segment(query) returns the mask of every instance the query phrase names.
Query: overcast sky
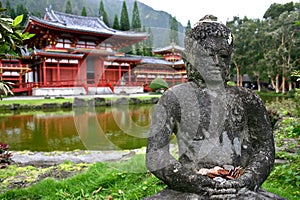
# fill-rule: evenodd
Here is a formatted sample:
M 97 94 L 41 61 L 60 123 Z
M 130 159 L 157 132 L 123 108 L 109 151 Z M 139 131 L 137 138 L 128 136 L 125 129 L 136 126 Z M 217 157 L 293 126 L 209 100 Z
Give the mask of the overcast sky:
M 192 26 L 201 18 L 207 14 L 212 14 L 218 17 L 218 20 L 224 23 L 228 20 L 231 20 L 233 16 L 238 16 L 242 19 L 245 15 L 249 18 L 257 18 L 262 19 L 264 12 L 269 8 L 272 3 L 277 3 L 284 4 L 293 0 L 137 0 L 151 7 L 156 10 L 161 10 L 167 12 L 177 19 L 177 21 L 181 22 L 183 26 L 187 25 L 188 20 L 190 20 Z M 300 0 L 295 0 L 292 2 L 299 2 Z

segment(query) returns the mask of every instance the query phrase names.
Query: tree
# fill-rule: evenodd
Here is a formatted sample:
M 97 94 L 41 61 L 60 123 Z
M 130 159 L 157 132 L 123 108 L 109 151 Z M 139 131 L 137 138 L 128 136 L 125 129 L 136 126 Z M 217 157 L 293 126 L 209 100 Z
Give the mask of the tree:
M 149 26 L 148 31 L 148 38 L 144 41 L 143 50 L 143 55 L 148 56 L 152 56 L 153 39 L 153 34 L 151 29 Z M 144 28 L 144 33 L 145 31 L 145 26 Z
M 114 19 L 113 25 L 113 29 L 119 30 L 120 28 L 118 16 L 119 15 L 115 14 Z
M 0 56 L 5 58 L 7 54 L 9 54 L 15 56 L 21 55 L 21 51 L 23 48 L 23 40 L 28 39 L 34 35 L 32 34 L 27 33 L 23 34 L 21 32 L 22 27 L 20 25 L 23 19 L 23 15 L 17 16 L 14 20 L 8 16 L 4 14 L 2 14 L 6 12 L 6 8 L 2 8 L 2 5 L 0 1 L 0 31 L 1 35 L 0 42 Z M 3 95 L 13 94 L 11 90 L 10 89 L 10 83 L 0 80 L 0 97 L 2 101 L 2 95 L 5 94 Z
M 66 8 L 65 13 L 72 14 L 73 14 L 72 11 L 71 1 L 69 0 L 68 0 L 66 4 Z
M 292 2 L 288 2 L 290 3 L 283 4 L 279 4 L 275 3 L 271 4 L 271 5 L 267 10 L 264 15 L 263 18 L 267 19 L 268 18 L 273 19 L 277 19 L 282 13 L 287 11 L 288 12 L 295 11 L 294 3 Z
M 135 1 L 134 4 L 134 6 L 132 14 L 132 29 L 136 31 L 141 31 L 141 22 L 138 8 L 137 1 Z
M 187 25 L 185 29 L 185 34 L 187 34 L 191 29 L 191 23 L 189 19 Z
M 86 8 L 87 7 L 83 6 L 81 14 L 81 16 L 87 16 Z
M 34 34 L 24 33 L 23 35 L 21 32 L 22 28 L 20 25 L 23 19 L 23 15 L 17 16 L 14 20 L 9 17 L 5 15 L 1 14 L 0 17 L 0 31 L 1 35 L 0 42 L 0 57 L 4 57 L 8 54 L 15 56 L 21 55 L 21 53 L 24 47 L 23 46 L 23 40 L 29 39 L 29 38 L 33 37 Z M 3 9 L 1 5 L 0 9 L 0 13 L 6 11 L 6 9 Z
M 172 43 L 179 44 L 178 31 L 178 22 L 175 17 L 170 16 L 169 25 L 170 26 L 169 37 L 168 45 Z
M 271 34 L 275 44 L 277 44 L 276 48 L 274 48 L 275 52 L 275 57 L 278 59 L 276 64 L 280 67 L 280 71 L 282 79 L 281 90 L 282 88 L 282 93 L 286 93 L 286 81 L 289 82 L 289 89 L 293 88 L 292 87 L 290 78 L 292 69 L 294 69 L 299 59 L 299 53 L 300 49 L 299 47 L 300 37 L 298 29 L 295 27 L 295 23 L 299 18 L 299 14 L 296 10 L 292 12 L 285 12 L 280 15 L 277 20 L 273 20 L 272 27 L 273 25 L 273 31 L 269 34 Z
M 108 27 L 109 25 L 109 23 L 108 16 L 105 10 L 104 5 L 102 0 L 100 1 L 99 12 L 99 16 L 102 16 L 104 22 Z
M 11 89 L 11 85 L 14 83 L 9 82 L 5 82 L 2 80 L 0 80 L 0 99 L 2 102 L 3 96 L 5 96 L 10 95 L 8 94 L 14 95 L 14 94 Z
M 167 82 L 163 79 L 161 78 L 156 78 L 150 83 L 149 88 L 156 91 L 163 90 L 169 89 L 167 88 L 169 87 Z
M 5 14 L 8 16 L 9 16 L 13 19 L 17 16 L 15 12 L 14 7 L 13 9 L 10 5 L 10 1 L 8 0 L 6 2 L 6 10 Z
M 128 13 L 126 3 L 127 2 L 123 1 L 122 9 L 121 11 L 120 26 L 120 30 L 125 31 L 131 30 L 130 29 L 130 25 Z

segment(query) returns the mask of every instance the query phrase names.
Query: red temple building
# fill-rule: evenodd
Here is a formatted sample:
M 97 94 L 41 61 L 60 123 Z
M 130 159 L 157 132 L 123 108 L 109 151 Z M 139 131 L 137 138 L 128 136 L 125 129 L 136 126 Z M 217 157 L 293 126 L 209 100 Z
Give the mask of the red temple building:
M 139 56 L 131 56 L 118 52 L 119 49 L 139 42 L 147 39 L 147 33 L 114 30 L 106 26 L 101 18 L 97 17 L 89 17 L 73 15 L 47 9 L 43 19 L 38 18 L 33 16 L 29 16 L 27 22 L 24 32 L 35 33 L 34 37 L 25 41 L 26 49 L 33 49 L 19 59 L 8 58 L 0 60 L 0 79 L 14 83 L 13 92 L 22 94 L 27 92 L 27 95 L 67 95 L 92 94 L 119 93 L 125 89 L 127 93 L 132 93 L 143 92 L 143 87 L 156 77 L 160 77 L 165 79 L 173 85 L 186 80 L 184 67 L 180 53 L 183 49 L 175 45 L 158 50 L 152 52 L 156 54 L 161 54 L 164 59 Z
M 171 86 L 181 83 L 185 82 L 187 78 L 184 63 L 182 59 L 182 54 L 183 48 L 172 43 L 171 45 L 166 47 L 153 50 L 153 54 L 162 55 L 163 59 L 156 59 L 152 57 L 150 58 L 143 58 L 138 66 L 134 70 L 135 76 L 138 81 L 143 82 L 147 84 L 156 78 L 163 78 Z

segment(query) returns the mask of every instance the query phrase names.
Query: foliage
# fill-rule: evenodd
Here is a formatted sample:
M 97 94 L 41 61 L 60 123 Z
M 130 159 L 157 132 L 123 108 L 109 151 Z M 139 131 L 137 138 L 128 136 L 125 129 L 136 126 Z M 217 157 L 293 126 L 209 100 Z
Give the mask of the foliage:
M 300 3 L 291 3 L 282 5 L 276 4 L 275 8 L 273 3 L 266 13 L 266 18 L 263 20 L 234 17 L 232 21 L 228 21 L 227 25 L 233 32 L 235 40 L 235 49 L 232 60 L 234 67 L 232 72 L 236 74 L 237 80 L 237 85 L 240 85 L 240 77 L 244 74 L 248 74 L 252 81 L 257 81 L 258 91 L 263 82 L 270 84 L 274 88 L 277 93 L 281 92 L 286 94 L 287 83 L 292 86 L 291 71 L 294 69 L 299 69 L 300 53 L 299 55 L 300 32 L 298 31 L 297 22 L 299 19 L 299 15 Z
M 120 25 L 120 30 L 125 31 L 131 30 L 130 29 L 130 25 L 128 13 L 127 8 L 126 1 L 123 1 L 122 10 L 121 9 Z
M 275 165 L 274 168 L 268 178 L 264 183 L 262 186 L 263 188 L 269 190 L 267 191 L 273 192 L 288 199 L 299 199 L 300 193 L 300 191 L 295 188 L 299 188 L 300 184 L 300 164 L 299 159 L 300 161 L 299 155 L 296 160 L 292 161 L 286 161 L 286 163 L 282 164 Z
M 171 45 L 169 44 L 174 43 L 178 45 L 179 45 L 178 29 L 178 22 L 175 17 L 170 16 L 169 21 L 169 30 L 170 28 L 169 34 L 169 38 L 168 38 L 169 40 L 167 45 Z
M 132 29 L 135 31 L 141 31 L 142 26 L 141 25 L 141 21 L 138 8 L 137 1 L 134 2 L 134 7 L 132 13 Z
M 191 29 L 191 24 L 190 20 L 188 20 L 187 25 L 185 28 L 185 34 L 187 34 Z
M 3 93 L 5 97 L 6 96 L 10 94 L 13 95 L 13 92 L 11 90 L 11 85 L 14 83 L 9 82 L 5 82 L 1 80 L 0 81 L 0 99 L 1 101 L 3 97 Z
M 99 16 L 102 16 L 103 18 L 104 23 L 108 26 L 109 26 L 109 22 L 107 12 L 105 10 L 104 5 L 102 0 L 100 2 L 99 12 Z
M 271 4 L 272 5 L 268 8 L 263 17 L 266 19 L 268 18 L 275 19 L 279 17 L 281 13 L 288 11 L 289 12 L 294 11 L 295 8 L 294 7 L 293 2 L 288 2 L 290 3 L 283 4 L 279 4 L 275 3 Z
M 296 77 L 297 77 L 297 81 L 300 81 L 300 70 L 294 70 L 291 74 L 291 76 Z
M 15 56 L 20 55 L 21 55 L 23 48 L 23 40 L 25 40 L 30 38 L 34 35 L 28 33 L 22 34 L 21 31 L 22 27 L 20 25 L 23 19 L 23 15 L 20 15 L 13 19 L 8 16 L 4 14 L 3 13 L 7 10 L 1 7 L 0 5 L 0 57 L 4 57 L 8 54 Z
M 72 14 L 73 14 L 72 9 L 71 1 L 69 0 L 68 0 L 66 4 L 66 6 L 65 13 Z
M 87 16 L 86 8 L 85 5 L 82 9 L 81 16 Z
M 141 55 L 148 56 L 152 56 L 153 38 L 154 40 L 153 35 L 151 28 L 149 26 L 148 31 L 148 38 L 144 41 L 143 42 L 143 54 Z M 146 30 L 144 26 L 143 28 L 143 32 L 146 32 Z
M 12 155 L 9 151 L 9 145 L 5 144 L 1 142 L 0 143 L 0 169 L 1 169 L 6 166 L 6 165 L 11 163 L 12 161 L 11 157 Z
M 149 88 L 156 91 L 159 90 L 164 90 L 168 88 L 169 87 L 168 84 L 164 79 L 160 78 L 157 78 L 155 79 L 150 83 Z
M 114 19 L 113 23 L 113 27 L 111 28 L 118 30 L 120 29 L 119 21 L 118 16 L 116 13 Z

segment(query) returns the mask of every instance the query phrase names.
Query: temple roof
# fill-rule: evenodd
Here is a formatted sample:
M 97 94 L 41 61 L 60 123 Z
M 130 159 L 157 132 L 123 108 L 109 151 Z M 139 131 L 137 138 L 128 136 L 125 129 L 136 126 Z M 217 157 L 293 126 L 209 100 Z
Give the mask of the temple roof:
M 183 47 L 179 46 L 174 43 L 171 44 L 171 45 L 161 48 L 160 48 L 153 50 L 153 53 L 156 54 L 163 54 L 176 52 L 181 53 L 184 49 Z
M 88 32 L 98 33 L 118 36 L 135 37 L 147 37 L 148 34 L 143 32 L 143 33 L 134 32 L 128 31 L 121 31 L 113 29 L 108 27 L 101 18 L 97 17 L 80 16 L 56 11 L 46 8 L 46 12 L 44 16 L 44 19 L 39 19 L 31 16 L 31 18 L 34 18 L 39 21 L 52 26 L 63 28 L 67 28 L 73 30 Z
M 43 48 L 51 39 L 53 42 L 53 38 L 57 39 L 61 37 L 65 38 L 82 40 L 91 41 L 95 42 L 97 44 L 101 44 L 104 40 L 108 44 L 112 44 L 116 48 L 118 48 L 134 44 L 146 39 L 148 38 L 148 33 L 144 32 L 122 31 L 117 30 L 110 28 L 106 26 L 102 19 L 98 17 L 91 17 L 68 14 L 52 10 L 46 9 L 46 13 L 43 19 L 33 16 L 29 16 L 26 24 L 24 32 L 34 33 L 36 35 L 30 39 L 25 41 L 25 43 L 32 47 L 34 44 L 39 46 L 36 48 Z
M 150 57 L 145 57 L 141 60 L 141 64 L 147 64 L 162 65 L 166 65 L 170 66 L 175 65 L 184 65 L 184 64 L 183 60 L 178 61 L 174 62 L 166 61 L 168 60 L 161 59 Z

